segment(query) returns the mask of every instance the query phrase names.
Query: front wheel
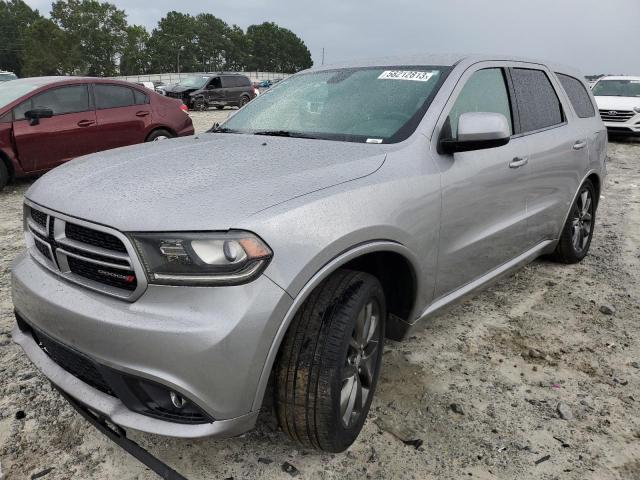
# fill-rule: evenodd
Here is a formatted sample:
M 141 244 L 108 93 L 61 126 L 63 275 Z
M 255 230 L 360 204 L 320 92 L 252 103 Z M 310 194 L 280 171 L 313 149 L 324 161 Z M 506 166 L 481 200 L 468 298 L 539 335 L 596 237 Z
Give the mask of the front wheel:
M 578 263 L 587 255 L 592 239 L 595 222 L 596 207 L 597 201 L 595 194 L 595 188 L 590 180 L 586 180 L 580 188 L 579 192 L 572 206 L 571 210 L 564 227 L 558 244 L 552 258 L 560 262 L 569 264 Z
M 294 440 L 305 446 L 332 452 L 343 452 L 355 441 L 366 419 L 379 375 L 383 348 L 386 311 L 385 297 L 379 281 L 370 274 L 347 270 L 338 270 L 313 291 L 297 313 L 284 340 L 276 368 L 276 409 L 280 426 Z

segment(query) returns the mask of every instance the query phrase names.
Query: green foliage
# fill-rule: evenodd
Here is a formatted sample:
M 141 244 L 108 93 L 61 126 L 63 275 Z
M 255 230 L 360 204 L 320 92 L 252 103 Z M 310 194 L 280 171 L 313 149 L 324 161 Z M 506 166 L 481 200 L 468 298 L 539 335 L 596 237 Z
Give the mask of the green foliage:
M 120 61 L 120 73 L 123 75 L 133 75 L 146 73 L 150 72 L 151 62 L 151 57 L 149 49 L 147 47 L 151 37 L 144 27 L 135 25 L 127 28 L 127 34 L 126 43 Z
M 303 41 L 292 32 L 273 23 L 250 26 L 246 33 L 236 25 L 231 26 L 212 14 L 204 13 L 194 16 L 174 11 L 168 13 L 150 34 L 142 26 L 128 25 L 125 11 L 116 8 L 113 4 L 96 0 L 57 0 L 52 4 L 51 19 L 46 19 L 21 0 L 0 0 L 0 68 L 11 70 L 21 76 L 50 75 L 92 75 L 97 76 L 132 75 L 156 72 L 186 71 L 251 70 L 274 71 L 292 73 L 312 65 L 311 56 Z
M 10 0 L 8 1 L 0 0 L 0 69 L 12 71 L 21 76 L 25 57 L 24 54 L 26 37 L 26 33 L 31 25 L 41 17 L 37 10 L 32 10 L 23 0 Z
M 250 70 L 289 72 L 295 72 L 312 66 L 311 54 L 302 40 L 289 30 L 278 26 L 274 23 L 266 22 L 260 25 L 253 25 L 248 28 L 246 36 L 250 45 L 251 59 Z
M 78 47 L 70 42 L 67 36 L 53 21 L 41 17 L 29 27 L 26 33 L 24 64 L 22 76 L 61 75 L 75 73 L 76 65 L 81 63 L 82 55 Z
M 127 24 L 125 12 L 106 2 L 102 3 L 95 0 L 59 0 L 52 4 L 51 19 L 66 33 L 68 41 L 78 46 L 82 55 L 82 63 L 76 66 L 80 73 L 97 76 L 112 76 L 118 73 L 118 59 L 124 50 L 127 42 Z

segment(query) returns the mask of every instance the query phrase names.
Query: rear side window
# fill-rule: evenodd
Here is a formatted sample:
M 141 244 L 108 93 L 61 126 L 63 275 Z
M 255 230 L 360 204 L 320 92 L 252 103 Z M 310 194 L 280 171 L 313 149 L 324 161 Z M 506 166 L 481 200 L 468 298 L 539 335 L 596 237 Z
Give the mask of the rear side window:
M 237 87 L 249 86 L 251 84 L 248 78 L 243 76 L 229 76 L 227 77 L 223 77 L 223 85 L 228 88 Z
M 545 72 L 533 69 L 514 68 L 511 72 L 520 120 L 521 130 L 524 133 L 543 129 L 562 124 L 564 120 L 561 104 L 551 83 Z
M 579 80 L 573 77 L 558 73 L 556 74 L 568 96 L 575 111 L 580 118 L 587 118 L 595 116 L 595 110 L 590 97 L 583 83 Z
M 473 112 L 486 112 L 503 114 L 512 126 L 512 119 L 509 96 L 502 68 L 492 68 L 477 71 L 472 75 L 464 86 L 454 104 L 448 118 L 451 129 L 451 134 L 452 138 L 457 138 L 457 130 L 459 117 L 464 113 Z
M 32 103 L 34 108 L 48 108 L 52 110 L 54 115 L 58 115 L 81 112 L 89 110 L 89 98 L 87 85 L 74 85 L 56 88 L 53 88 L 35 96 Z
M 94 84 L 94 90 L 95 100 L 97 109 L 107 109 L 131 106 L 136 104 L 134 97 L 133 89 L 126 87 L 116 85 Z
M 13 116 L 12 111 L 10 111 L 4 114 L 5 115 L 0 116 L 0 123 L 9 123 L 13 121 Z

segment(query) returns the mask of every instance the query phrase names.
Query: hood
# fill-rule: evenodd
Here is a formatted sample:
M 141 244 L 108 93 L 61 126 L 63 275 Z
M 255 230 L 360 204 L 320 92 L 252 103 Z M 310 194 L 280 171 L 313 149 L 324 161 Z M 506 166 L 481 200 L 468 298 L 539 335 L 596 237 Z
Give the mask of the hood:
M 302 195 L 371 174 L 381 166 L 385 158 L 385 146 L 316 140 L 232 134 L 204 134 L 198 137 L 185 137 L 112 150 L 73 160 L 49 172 L 33 184 L 26 194 L 27 199 L 56 211 L 128 232 L 139 231 L 225 230 L 236 226 L 243 219 L 259 211 Z
M 200 89 L 197 89 L 199 88 L 180 86 L 181 85 L 174 85 L 163 88 L 166 92 L 179 93 L 188 93 L 193 92 Z
M 640 97 L 628 97 L 606 96 L 597 96 L 595 97 L 599 110 L 610 110 L 631 111 L 635 107 L 640 107 Z

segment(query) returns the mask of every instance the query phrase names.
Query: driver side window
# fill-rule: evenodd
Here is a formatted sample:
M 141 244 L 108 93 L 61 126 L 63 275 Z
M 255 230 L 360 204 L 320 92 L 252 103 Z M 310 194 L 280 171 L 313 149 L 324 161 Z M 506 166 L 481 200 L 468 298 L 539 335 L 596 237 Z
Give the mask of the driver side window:
M 458 119 L 463 113 L 474 112 L 480 112 L 499 113 L 504 115 L 511 126 L 511 132 L 513 135 L 513 127 L 509 96 L 502 68 L 490 68 L 477 71 L 470 77 L 460 92 L 450 112 L 447 120 L 451 129 L 451 138 L 457 138 Z
M 213 78 L 209 83 L 207 87 L 207 89 L 214 89 L 221 88 L 221 81 L 219 77 L 215 77 L 217 78 Z

